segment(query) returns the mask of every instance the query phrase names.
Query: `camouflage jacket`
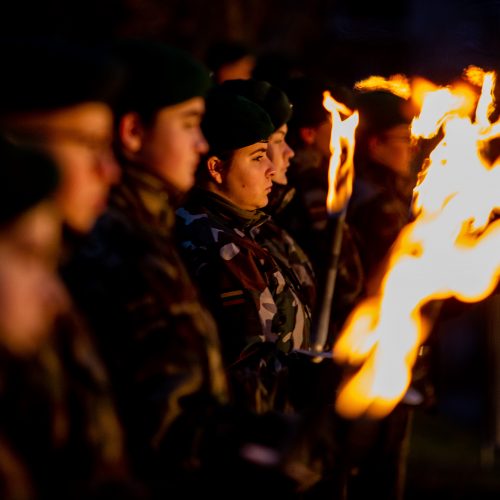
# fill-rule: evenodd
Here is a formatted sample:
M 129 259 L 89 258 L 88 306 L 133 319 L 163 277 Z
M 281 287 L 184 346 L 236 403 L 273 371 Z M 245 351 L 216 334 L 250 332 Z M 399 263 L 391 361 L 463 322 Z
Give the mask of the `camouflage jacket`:
M 216 326 L 209 312 L 200 304 L 197 292 L 180 258 L 172 235 L 175 218 L 171 203 L 172 190 L 161 180 L 139 167 L 128 165 L 124 169 L 121 183 L 112 191 L 109 210 L 98 222 L 89 238 L 67 270 L 66 277 L 96 332 L 104 358 L 108 364 L 135 458 L 141 461 L 141 451 L 148 455 L 153 449 L 163 457 L 161 461 L 188 468 L 195 467 L 199 451 L 197 437 L 207 415 L 227 399 L 226 379 L 222 367 Z
M 271 192 L 268 197 L 269 202 L 263 210 L 266 214 L 267 213 L 273 217 L 277 217 L 290 204 L 294 198 L 296 194 L 296 189 L 288 184 L 285 185 L 274 182 L 273 183 Z
M 278 264 L 287 282 L 299 299 L 304 309 L 304 313 L 306 320 L 306 324 L 304 330 L 304 340 L 301 347 L 307 348 L 310 347 L 310 337 L 311 317 L 315 306 L 316 298 L 316 284 L 314 272 L 310 261 L 304 252 L 294 239 L 283 229 L 276 224 L 272 218 L 255 228 L 255 237 L 256 241 L 269 251 Z
M 316 300 L 316 278 L 311 261 L 295 239 L 280 225 L 276 223 L 275 218 L 279 216 L 293 200 L 297 189 L 288 185 L 273 183 L 273 187 L 269 197 L 269 202 L 264 211 L 272 217 L 267 222 L 257 228 L 256 239 L 260 244 L 269 250 L 280 266 L 284 274 L 286 274 L 289 282 L 299 296 L 306 309 L 309 319 L 314 308 Z M 304 347 L 308 347 L 308 341 Z
M 3 449 L 4 457 L 0 469 L 9 462 L 18 467 L 9 473 L 11 482 L 24 470 L 28 482 L 23 485 L 24 490 L 31 483 L 29 498 L 97 498 L 103 492 L 119 495 L 119 490 L 110 487 L 129 489 L 133 484 L 125 451 L 122 428 L 117 416 L 107 375 L 85 326 L 75 310 L 71 309 L 60 316 L 53 335 L 34 356 L 23 358 L 17 358 L 0 348 L 0 434 L 8 439 L 7 447 Z M 21 489 L 14 484 L 5 491 L 3 498 L 23 498 Z
M 195 189 L 186 204 L 177 211 L 179 235 L 187 261 L 195 278 L 199 283 L 205 299 L 218 322 L 224 356 L 234 382 L 235 376 L 240 381 L 248 375 L 250 388 L 242 390 L 251 399 L 246 403 L 258 411 L 275 408 L 274 392 L 276 377 L 280 377 L 283 355 L 308 343 L 309 318 L 302 302 L 276 260 L 267 249 L 262 247 L 255 239 L 260 229 L 269 222 L 270 217 L 262 212 L 242 210 L 215 194 L 205 190 Z M 254 392 L 253 383 L 258 384 L 268 376 L 271 380 L 268 386 Z M 269 369 L 265 373 L 259 372 L 264 359 Z
M 364 270 L 366 275 L 371 274 L 382 260 L 404 225 L 409 222 L 410 214 L 410 205 L 414 183 L 413 179 L 399 176 L 383 165 L 375 163 L 371 163 L 363 167 L 363 175 L 355 178 L 354 188 L 348 210 L 347 219 L 352 230 L 356 245 L 359 251 Z
M 329 233 L 328 214 L 326 208 L 326 202 L 328 191 L 328 163 L 310 148 L 296 149 L 296 156 L 292 158 L 289 170 L 289 183 L 296 191 L 295 195 L 289 204 L 275 216 L 276 223 L 283 227 L 295 240 L 309 258 L 317 277 L 325 276 L 331 253 L 332 237 Z M 350 227 L 344 223 L 342 234 L 342 244 L 337 273 L 331 322 L 333 330 L 339 330 L 345 319 L 362 295 L 364 288 L 364 275 L 358 251 L 352 236 Z

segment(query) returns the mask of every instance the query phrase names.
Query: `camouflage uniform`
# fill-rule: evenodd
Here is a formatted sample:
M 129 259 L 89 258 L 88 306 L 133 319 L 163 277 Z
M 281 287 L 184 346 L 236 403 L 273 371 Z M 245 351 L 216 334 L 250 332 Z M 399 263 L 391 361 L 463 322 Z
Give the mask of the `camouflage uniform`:
M 275 214 L 276 223 L 287 230 L 309 257 L 316 275 L 320 277 L 325 275 L 326 268 L 329 264 L 330 251 L 332 242 L 331 236 L 328 232 L 328 215 L 326 207 L 326 200 L 328 192 L 328 163 L 312 148 L 305 147 L 296 149 L 295 157 L 291 161 L 291 165 L 288 171 L 289 185 L 296 190 L 295 195 L 288 205 Z M 348 314 L 360 298 L 363 292 L 363 282 L 364 276 L 358 252 L 352 237 L 351 231 L 348 225 L 344 224 L 342 236 L 342 244 L 332 309 L 331 326 L 331 337 L 335 337 L 337 331 L 342 325 Z
M 371 163 L 363 168 L 363 176 L 358 176 L 355 180 L 353 193 L 350 203 L 347 217 L 355 239 L 365 271 L 367 276 L 373 272 L 377 264 L 381 262 L 401 230 L 409 221 L 412 190 L 415 183 L 413 178 L 407 178 L 399 176 L 387 167 L 376 163 Z
M 203 189 L 195 189 L 187 203 L 177 211 L 180 237 L 185 254 L 193 274 L 199 283 L 205 299 L 218 321 L 225 361 L 230 370 L 235 396 L 245 398 L 245 405 L 260 412 L 272 409 L 282 409 L 279 388 L 286 356 L 292 349 L 306 346 L 309 341 L 310 317 L 295 289 L 269 251 L 256 242 L 257 233 L 269 222 L 270 217 L 263 212 L 242 210 L 217 195 Z
M 289 285 L 300 299 L 303 305 L 308 324 L 311 322 L 311 316 L 315 305 L 316 297 L 316 289 L 314 272 L 311 263 L 303 251 L 291 236 L 283 229 L 276 224 L 272 218 L 256 229 L 255 240 L 270 252 L 278 264 Z M 309 339 L 302 344 L 304 348 L 310 347 Z
M 255 230 L 255 240 L 270 252 L 277 262 L 291 287 L 300 298 L 303 304 L 306 315 L 311 323 L 311 317 L 316 301 L 316 280 L 313 268 L 309 259 L 297 242 L 292 238 L 290 234 L 274 221 L 274 216 L 282 212 L 294 197 L 296 190 L 285 185 L 273 183 L 273 188 L 269 196 L 270 200 L 264 211 L 272 217 Z M 310 347 L 310 341 L 304 347 Z
M 1 434 L 7 437 L 12 451 L 10 462 L 17 465 L 17 475 L 22 473 L 22 469 L 31 482 L 31 492 L 27 498 L 97 498 L 102 493 L 125 499 L 124 492 L 136 486 L 131 479 L 125 454 L 122 430 L 116 414 L 106 374 L 85 327 L 73 309 L 60 317 L 54 334 L 35 356 L 23 359 L 15 358 L 2 349 L 0 353 L 1 365 L 0 378 Z M 2 498 L 24 498 L 17 486 L 14 491 L 6 492 Z M 131 491 L 128 498 L 135 498 Z
M 88 316 L 99 338 L 101 350 L 110 370 L 134 455 L 142 472 L 155 477 L 154 464 L 159 464 L 163 477 L 181 481 L 178 471 L 196 471 L 200 457 L 198 434 L 212 410 L 226 401 L 226 381 L 221 365 L 216 327 L 211 315 L 200 305 L 197 293 L 178 255 L 171 232 L 175 218 L 171 203 L 172 190 L 165 183 L 139 166 L 127 165 L 124 169 L 121 184 L 112 192 L 108 211 L 98 222 L 90 237 L 68 269 L 66 275 L 83 310 Z
M 410 434 L 412 409 L 402 402 L 390 414 L 379 420 L 354 420 L 345 424 L 344 434 L 344 456 L 349 468 L 346 477 L 346 487 L 352 500 L 364 498 L 375 491 L 381 497 L 388 499 L 401 499 L 403 495 L 408 440 Z M 358 162 L 358 174 L 356 178 L 347 216 L 367 277 L 374 273 L 405 224 L 409 221 L 411 196 L 413 184 L 412 179 L 399 176 L 392 170 L 380 164 L 371 161 L 364 163 Z

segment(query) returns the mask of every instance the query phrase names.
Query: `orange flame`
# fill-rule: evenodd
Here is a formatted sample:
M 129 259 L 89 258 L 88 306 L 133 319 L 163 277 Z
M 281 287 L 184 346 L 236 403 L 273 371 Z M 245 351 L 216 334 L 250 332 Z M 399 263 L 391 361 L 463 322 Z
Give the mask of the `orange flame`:
M 334 356 L 339 362 L 362 366 L 342 384 L 336 403 L 337 412 L 350 419 L 361 416 L 380 417 L 389 413 L 401 399 L 408 388 L 418 349 L 430 331 L 431 324 L 422 313 L 423 306 L 433 300 L 454 297 L 467 302 L 481 301 L 493 291 L 500 274 L 500 220 L 492 220 L 492 214 L 500 205 L 500 161 L 492 164 L 481 154 L 487 142 L 500 135 L 500 121 L 493 124 L 488 121 L 493 101 L 492 92 L 494 74 L 484 74 L 482 92 L 477 105 L 475 121 L 462 115 L 464 100 L 449 88 L 439 88 L 426 95 L 420 115 L 413 123 L 413 130 L 425 137 L 431 137 L 441 129 L 444 136 L 429 157 L 426 171 L 422 172 L 416 189 L 413 208 L 417 218 L 401 231 L 386 260 L 386 267 L 376 294 L 360 304 L 348 319 L 334 348 Z
M 354 88 L 360 91 L 364 91 L 385 90 L 405 99 L 409 98 L 411 94 L 410 82 L 408 81 L 407 77 L 401 74 L 391 75 L 388 79 L 381 76 L 371 76 L 364 80 L 355 83 Z
M 348 107 L 334 99 L 329 92 L 324 92 L 323 106 L 330 112 L 332 120 L 332 129 L 330 143 L 330 148 L 331 154 L 329 166 L 329 188 L 327 198 L 327 209 L 329 213 L 334 213 L 339 212 L 346 208 L 347 204 L 352 192 L 354 173 L 353 160 L 355 139 L 354 138 L 355 130 L 358 124 L 359 116 L 357 112 L 352 112 Z M 348 116 L 346 119 L 342 120 L 340 114 Z

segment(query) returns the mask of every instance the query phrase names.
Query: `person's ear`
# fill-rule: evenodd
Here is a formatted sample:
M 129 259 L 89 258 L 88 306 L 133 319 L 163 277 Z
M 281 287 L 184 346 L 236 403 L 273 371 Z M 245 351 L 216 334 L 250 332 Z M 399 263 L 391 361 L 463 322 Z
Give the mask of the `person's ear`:
M 131 153 L 136 153 L 140 151 L 143 145 L 144 131 L 144 127 L 138 114 L 134 112 L 131 112 L 124 115 L 120 120 L 118 129 L 119 139 L 122 146 L 125 150 Z
M 224 165 L 223 161 L 216 156 L 210 156 L 207 161 L 207 168 L 211 179 L 218 184 L 221 184 L 223 181 L 223 169 Z
M 301 127 L 299 130 L 299 134 L 301 139 L 306 145 L 310 145 L 314 144 L 315 140 L 316 140 L 317 132 L 315 128 L 311 127 Z

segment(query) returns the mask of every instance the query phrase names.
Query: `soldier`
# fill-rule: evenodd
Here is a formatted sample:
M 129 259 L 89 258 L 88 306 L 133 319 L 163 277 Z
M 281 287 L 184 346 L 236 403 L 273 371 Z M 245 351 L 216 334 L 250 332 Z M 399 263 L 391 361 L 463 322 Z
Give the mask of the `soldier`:
M 264 110 L 249 100 L 219 88 L 213 88 L 207 99 L 207 111 L 201 125 L 210 145 L 210 152 L 200 165 L 198 173 L 199 187 L 193 191 L 187 202 L 177 211 L 180 237 L 191 269 L 200 286 L 206 300 L 218 321 L 226 366 L 230 366 L 235 377 L 242 377 L 246 369 L 240 368 L 253 363 L 259 366 L 261 353 L 267 348 L 272 356 L 279 351 L 285 353 L 301 346 L 304 339 L 304 313 L 295 295 L 288 285 L 276 261 L 255 240 L 254 235 L 258 227 L 268 220 L 268 216 L 258 210 L 267 204 L 275 169 L 267 154 L 267 141 L 274 127 Z M 256 391 L 254 387 L 236 394 L 249 398 L 245 405 L 261 412 L 278 407 L 283 402 L 275 401 L 274 379 L 269 386 Z M 239 383 L 251 385 L 261 381 L 256 379 Z
M 409 221 L 412 192 L 417 177 L 411 168 L 413 151 L 410 134 L 410 124 L 413 117 L 412 109 L 406 100 L 389 92 L 381 91 L 371 91 L 357 94 L 356 106 L 360 114 L 360 122 L 356 131 L 355 168 L 355 177 L 353 194 L 349 205 L 348 220 L 353 232 L 367 279 L 384 257 L 402 228 Z
M 120 70 L 104 50 L 100 52 L 61 41 L 32 39 L 34 40 L 3 40 L 2 46 L 5 76 L 0 83 L 3 98 L 0 103 L 0 129 L 14 141 L 39 147 L 48 152 L 56 161 L 61 171 L 61 184 L 56 194 L 56 201 L 66 226 L 72 233 L 85 234 L 91 229 L 96 219 L 105 209 L 110 186 L 118 181 L 119 171 L 111 149 L 113 115 L 110 107 L 120 81 Z
M 356 96 L 356 107 L 360 114 L 360 122 L 356 131 L 355 168 L 355 184 L 347 215 L 360 255 L 366 279 L 366 288 L 401 229 L 409 221 L 412 190 L 416 179 L 411 170 L 412 149 L 409 126 L 412 118 L 412 110 L 405 99 L 385 91 L 369 91 Z M 358 419 L 347 424 L 345 435 L 345 457 L 350 469 L 347 481 L 348 498 L 357 499 L 377 491 L 377 495 L 387 499 L 401 499 L 403 495 L 407 448 L 411 418 L 411 407 L 405 403 L 416 404 L 409 398 L 410 394 L 417 396 L 422 400 L 423 396 L 411 388 L 411 393 L 386 417 L 379 420 Z M 428 377 L 427 373 L 420 373 L 424 380 Z
M 326 202 L 328 191 L 328 173 L 330 154 L 330 139 L 332 128 L 330 113 L 323 107 L 323 93 L 328 89 L 335 98 L 350 106 L 350 95 L 341 87 L 335 87 L 328 82 L 306 77 L 290 79 L 286 86 L 286 91 L 293 106 L 293 113 L 288 125 L 289 130 L 288 135 L 289 141 L 295 152 L 288 173 L 289 186 L 297 191 L 287 206 L 275 215 L 276 222 L 284 227 L 300 245 L 308 256 L 318 277 L 324 276 L 331 253 L 331 237 L 328 233 L 328 216 Z M 342 244 L 332 307 L 331 326 L 327 347 L 330 347 L 347 316 L 363 293 L 364 279 L 360 258 L 349 227 L 344 225 L 342 236 Z
M 200 155 L 208 150 L 199 126 L 205 106 L 204 95 L 210 83 L 208 72 L 188 54 L 162 44 L 137 40 L 120 42 L 115 49 L 126 70 L 125 84 L 116 108 L 116 153 L 123 171 L 121 181 L 111 193 L 109 210 L 99 220 L 88 241 L 81 249 L 70 267 L 68 275 L 81 305 L 99 336 L 101 349 L 111 371 L 136 468 L 158 497 L 183 497 L 213 489 L 220 497 L 233 479 L 228 467 L 235 476 L 242 459 L 239 450 L 241 435 L 232 431 L 237 425 L 252 429 L 250 416 L 232 417 L 229 407 L 225 373 L 222 368 L 216 326 L 209 312 L 204 308 L 179 256 L 173 233 L 174 207 L 193 183 Z
M 15 367 L 42 352 L 52 332 L 56 319 L 68 305 L 65 289 L 56 272 L 56 267 L 61 235 L 61 222 L 50 198 L 58 183 L 58 173 L 55 165 L 43 156 L 14 146 L 0 139 L 0 159 L 2 166 L 0 173 L 2 194 L 0 208 L 0 398 L 2 409 L 0 424 L 1 457 L 0 462 L 0 496 L 5 499 L 30 499 L 41 493 L 35 479 L 36 464 L 31 459 L 34 454 L 29 449 L 34 445 L 22 437 L 25 430 L 19 420 L 24 418 L 22 400 L 28 398 L 31 394 L 20 392 Z
M 60 172 L 61 181 L 54 194 L 55 206 L 66 228 L 70 231 L 81 234 L 89 230 L 105 206 L 109 186 L 118 177 L 118 168 L 111 155 L 112 114 L 108 104 L 112 96 L 115 79 L 107 58 L 67 42 L 33 39 L 2 42 L 3 60 L 5 73 L 0 83 L 0 129 L 10 141 L 42 149 L 52 157 Z M 112 483 L 125 484 L 132 492 L 124 447 L 122 430 L 116 413 L 107 375 L 86 326 L 71 303 L 63 314 L 59 315 L 52 334 L 38 354 L 16 366 L 16 392 L 20 409 L 17 418 L 21 439 L 26 445 L 38 495 L 43 498 L 101 495 L 105 488 L 110 495 L 121 496 L 118 490 L 107 489 Z M 59 258 L 68 256 L 69 242 L 66 238 Z
M 256 241 L 269 250 L 277 262 L 287 282 L 300 298 L 308 322 L 311 322 L 311 315 L 314 308 L 316 295 L 316 284 L 314 272 L 310 261 L 296 241 L 274 221 L 274 214 L 282 211 L 294 195 L 295 189 L 288 186 L 287 171 L 295 152 L 287 145 L 286 138 L 288 130 L 287 123 L 292 115 L 292 107 L 285 93 L 267 82 L 251 79 L 246 80 L 228 80 L 220 86 L 221 90 L 243 96 L 261 106 L 269 116 L 273 125 L 274 129 L 268 140 L 267 153 L 275 168 L 275 173 L 272 178 L 272 189 L 268 196 L 268 204 L 262 209 L 272 216 L 263 224 L 256 227 L 255 236 Z M 303 344 L 305 348 L 309 348 L 309 340 Z
M 270 411 L 287 413 L 294 416 L 302 425 L 298 434 L 288 445 L 290 456 L 301 465 L 308 478 L 301 477 L 302 486 L 307 489 L 319 481 L 325 466 L 324 454 L 333 456 L 334 444 L 328 441 L 332 436 L 333 419 L 327 417 L 326 402 L 331 402 L 334 391 L 320 393 L 320 382 L 305 371 L 295 372 L 295 350 L 308 347 L 310 322 L 306 302 L 302 302 L 303 286 L 288 278 L 292 272 L 282 253 L 283 240 L 272 242 L 268 249 L 260 244 L 260 238 L 272 234 L 266 229 L 271 217 L 260 210 L 267 205 L 275 168 L 267 155 L 268 139 L 275 128 L 268 114 L 254 102 L 233 91 L 239 84 L 228 82 L 211 90 L 207 100 L 207 111 L 202 121 L 202 127 L 211 149 L 199 165 L 197 185 L 182 208 L 177 210 L 179 225 L 178 231 L 191 272 L 200 285 L 205 300 L 218 320 L 225 363 L 236 405 L 263 414 Z M 266 93 L 270 86 L 260 83 L 256 86 Z M 282 232 L 275 225 L 277 237 L 282 238 Z M 304 397 L 305 393 L 319 397 Z

